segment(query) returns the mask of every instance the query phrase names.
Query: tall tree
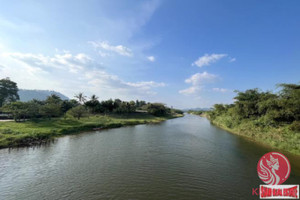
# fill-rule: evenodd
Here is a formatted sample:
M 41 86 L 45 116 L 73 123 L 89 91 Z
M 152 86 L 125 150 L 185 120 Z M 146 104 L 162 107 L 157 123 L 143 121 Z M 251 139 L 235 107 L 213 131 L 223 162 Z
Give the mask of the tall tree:
M 15 121 L 18 122 L 22 119 L 25 119 L 26 115 L 28 111 L 27 106 L 25 102 L 12 102 L 12 103 L 4 105 L 2 109 L 3 109 L 3 111 L 11 113 Z
M 75 107 L 74 107 L 68 111 L 69 114 L 73 116 L 73 117 L 78 119 L 78 120 L 86 114 L 86 110 L 84 106 L 80 105 Z
M 90 100 L 93 101 L 97 101 L 98 99 L 98 98 L 95 94 L 91 96 Z
M 61 98 L 57 95 L 55 94 L 50 94 L 52 95 L 48 96 L 45 102 L 47 103 L 51 103 L 58 104 L 62 103 L 62 102 Z
M 86 96 L 83 96 L 85 95 L 81 92 L 76 95 L 74 97 L 78 99 L 78 100 L 82 105 L 86 100 Z
M 96 95 L 92 95 L 89 101 L 86 101 L 84 104 L 88 109 L 91 113 L 95 113 L 96 112 L 96 108 L 100 105 L 100 101 L 99 103 L 98 98 Z
M 1 107 L 6 103 L 14 102 L 15 101 L 19 100 L 18 89 L 17 84 L 9 79 L 10 78 L 0 79 L 0 107 Z

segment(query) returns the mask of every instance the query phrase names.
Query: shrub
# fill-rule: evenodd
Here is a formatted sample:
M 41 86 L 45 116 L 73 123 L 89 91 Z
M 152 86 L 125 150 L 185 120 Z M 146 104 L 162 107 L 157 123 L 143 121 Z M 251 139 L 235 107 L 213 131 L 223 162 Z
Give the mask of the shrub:
M 289 129 L 297 132 L 300 132 L 300 121 L 295 121 L 290 125 Z

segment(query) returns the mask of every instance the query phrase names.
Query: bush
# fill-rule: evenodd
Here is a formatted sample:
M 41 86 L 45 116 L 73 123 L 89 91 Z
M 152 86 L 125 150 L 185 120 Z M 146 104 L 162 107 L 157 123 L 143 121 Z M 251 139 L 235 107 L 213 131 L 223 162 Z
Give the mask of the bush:
M 295 121 L 290 125 L 289 129 L 293 131 L 300 132 L 300 121 Z
M 159 103 L 152 103 L 147 105 L 147 109 L 148 113 L 149 113 L 155 116 L 164 116 L 168 114 L 169 114 L 170 110 L 170 109 L 164 106 L 163 104 Z
M 86 108 L 84 106 L 80 105 L 78 106 L 77 106 L 69 110 L 67 113 L 68 114 L 79 120 L 81 120 L 79 119 L 87 114 Z

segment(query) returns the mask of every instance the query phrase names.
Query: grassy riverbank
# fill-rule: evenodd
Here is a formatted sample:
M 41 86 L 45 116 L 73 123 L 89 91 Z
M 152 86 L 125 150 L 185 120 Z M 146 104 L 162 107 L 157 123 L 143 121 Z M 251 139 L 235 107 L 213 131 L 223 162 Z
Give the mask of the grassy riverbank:
M 300 84 L 278 84 L 276 88 L 281 88 L 275 93 L 268 91 L 265 92 L 257 88 L 251 89 L 244 91 L 236 91 L 235 101 L 231 104 L 215 104 L 212 109 L 203 113 L 214 124 L 233 133 L 246 137 L 250 139 L 277 149 L 295 154 L 300 155 Z
M 64 135 L 77 133 L 85 131 L 90 131 L 96 128 L 102 127 L 104 129 L 111 128 L 115 128 L 124 126 L 141 124 L 154 123 L 158 123 L 172 118 L 181 117 L 182 115 L 178 114 L 161 117 L 157 117 L 146 113 L 131 113 L 133 114 L 113 115 L 95 115 L 88 117 L 84 117 L 79 120 L 72 118 L 54 118 L 49 120 L 47 119 L 31 120 L 24 122 L 0 122 L 0 148 L 12 147 L 21 146 L 28 146 L 42 143 L 48 141 L 52 138 Z
M 213 124 L 234 134 L 246 137 L 252 140 L 271 147 L 298 155 L 300 155 L 300 133 L 291 129 L 292 124 L 282 124 L 276 127 L 268 126 L 260 126 L 258 120 L 244 119 L 238 122 L 234 120 L 231 116 L 223 115 L 218 116 L 211 120 L 207 115 L 205 115 Z

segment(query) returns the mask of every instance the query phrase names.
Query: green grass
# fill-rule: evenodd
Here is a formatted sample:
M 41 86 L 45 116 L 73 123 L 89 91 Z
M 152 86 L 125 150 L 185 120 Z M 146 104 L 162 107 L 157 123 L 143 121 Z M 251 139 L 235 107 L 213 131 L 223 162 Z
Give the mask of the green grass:
M 300 155 L 300 133 L 296 131 L 291 130 L 290 124 L 282 124 L 276 127 L 270 126 L 264 126 L 260 125 L 258 120 L 252 120 L 250 119 L 239 121 L 234 120 L 231 116 L 225 115 L 221 115 L 212 120 L 210 119 L 213 124 L 230 132 L 236 134 L 246 137 L 252 140 L 271 147 L 287 152 L 298 155 Z
M 84 117 L 79 120 L 72 118 L 61 118 L 32 120 L 24 122 L 0 122 L 0 148 L 12 147 L 19 146 L 26 146 L 43 143 L 48 141 L 52 138 L 64 135 L 77 133 L 87 131 L 93 130 L 93 128 L 101 127 L 104 128 L 115 128 L 124 126 L 141 124 L 150 123 L 158 123 L 168 119 L 177 117 L 181 117 L 183 115 L 177 115 L 162 117 L 156 117 L 152 115 L 145 113 L 132 113 L 134 114 L 112 115 L 95 115 L 88 117 Z

